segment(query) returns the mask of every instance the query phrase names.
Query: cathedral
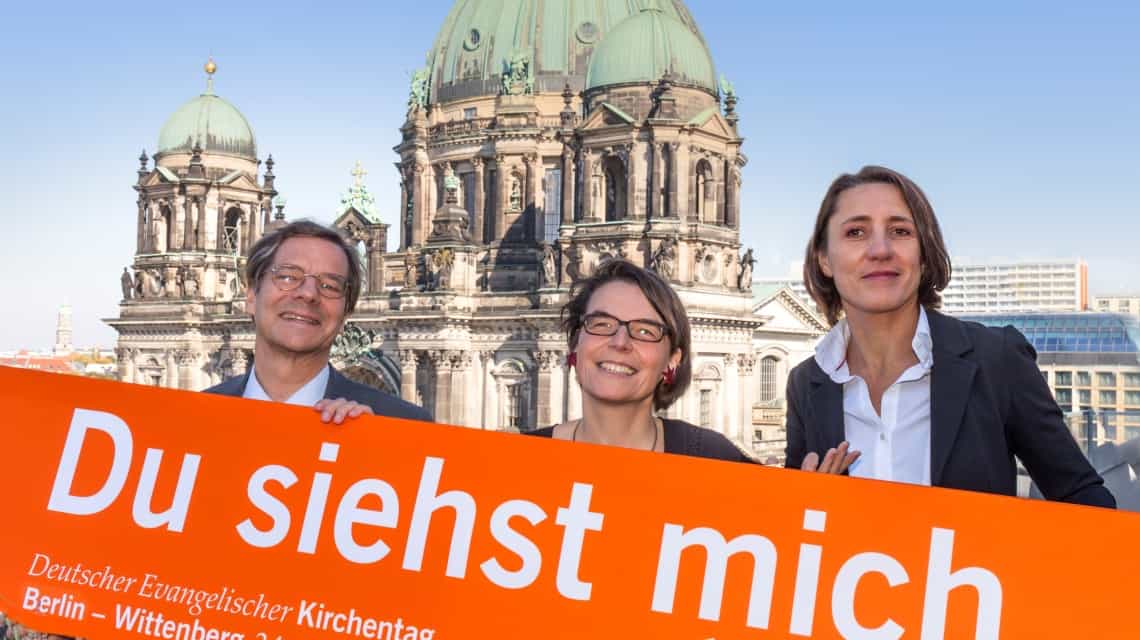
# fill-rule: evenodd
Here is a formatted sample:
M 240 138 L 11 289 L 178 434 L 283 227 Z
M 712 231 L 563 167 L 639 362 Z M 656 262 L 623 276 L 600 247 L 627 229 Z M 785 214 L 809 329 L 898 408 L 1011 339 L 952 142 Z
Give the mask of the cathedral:
M 653 270 L 672 283 L 688 308 L 693 330 L 693 385 L 667 415 L 719 429 L 745 449 L 781 434 L 760 437 L 756 419 L 782 434 L 782 410 L 772 418 L 786 372 L 827 327 L 788 292 L 755 300 L 751 289 L 752 251 L 740 245 L 742 147 L 733 87 L 717 74 L 704 38 L 682 0 L 518 2 L 519 10 L 504 11 L 502 0 L 455 2 L 422 68 L 413 73 L 400 143 L 394 149 L 401 193 L 391 240 L 358 166 L 332 222 L 358 248 L 366 276 L 365 291 L 333 350 L 333 364 L 351 377 L 427 407 L 437 421 L 486 429 L 527 430 L 577 417 L 581 393 L 566 362 L 567 340 L 559 329 L 560 312 L 574 284 L 608 259 L 623 257 Z M 211 62 L 206 91 L 177 110 L 162 127 L 153 159 L 142 154 L 138 175 L 137 249 L 130 268 L 124 269 L 119 317 L 107 320 L 119 333 L 117 352 L 122 381 L 198 390 L 248 369 L 252 355 L 253 327 L 245 310 L 242 274 L 247 248 L 286 217 L 275 188 L 272 157 L 260 160 L 252 128 L 237 109 L 213 92 Z M 765 335 L 763 305 L 779 305 L 794 327 Z M 782 336 L 793 336 L 794 348 L 779 345 Z

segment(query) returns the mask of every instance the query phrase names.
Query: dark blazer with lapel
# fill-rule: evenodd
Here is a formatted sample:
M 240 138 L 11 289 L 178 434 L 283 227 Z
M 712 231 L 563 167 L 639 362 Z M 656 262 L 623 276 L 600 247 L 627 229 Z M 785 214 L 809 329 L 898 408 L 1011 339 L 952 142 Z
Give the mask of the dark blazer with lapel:
M 1115 500 L 1076 444 L 1036 364 L 1036 353 L 1020 332 L 1011 327 L 993 328 L 948 317 L 928 309 L 927 316 L 932 338 L 934 361 L 931 376 L 931 483 L 936 486 L 1016 496 L 1016 455 L 1023 463 L 1032 478 L 1047 499 L 1115 508 Z M 813 450 L 820 456 L 845 440 L 842 386 L 832 381 L 812 357 L 790 371 L 787 389 L 787 431 L 786 466 L 799 469 L 806 454 Z
M 324 397 L 330 399 L 345 398 L 369 406 L 376 415 L 423 421 L 432 421 L 430 414 L 421 407 L 373 388 L 351 381 L 329 365 L 330 374 Z M 244 375 L 237 376 L 205 390 L 205 392 L 238 397 L 243 395 L 251 371 Z

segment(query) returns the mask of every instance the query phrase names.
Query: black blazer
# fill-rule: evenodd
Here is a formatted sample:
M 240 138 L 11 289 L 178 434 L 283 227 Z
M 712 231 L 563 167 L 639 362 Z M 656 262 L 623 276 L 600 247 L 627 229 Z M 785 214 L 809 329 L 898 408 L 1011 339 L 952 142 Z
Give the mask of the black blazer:
M 353 401 L 370 406 L 376 415 L 431 422 L 433 418 L 426 410 L 419 406 L 373 388 L 351 381 L 329 365 L 330 373 L 324 396 L 330 399 L 346 398 Z M 243 395 L 251 370 L 244 375 L 234 377 L 205 390 L 205 392 L 238 397 Z
M 931 383 L 931 482 L 935 486 L 1016 496 L 1016 454 L 1034 481 L 1047 499 L 1114 508 L 1115 500 L 1080 450 L 1065 423 L 1062 414 L 1036 364 L 1036 353 L 1021 333 L 1012 327 L 994 328 L 955 319 L 927 309 L 927 316 L 933 344 L 933 365 Z M 809 450 L 821 455 L 845 440 L 842 386 L 832 381 L 812 357 L 791 370 L 787 387 L 787 430 L 786 467 L 799 468 Z

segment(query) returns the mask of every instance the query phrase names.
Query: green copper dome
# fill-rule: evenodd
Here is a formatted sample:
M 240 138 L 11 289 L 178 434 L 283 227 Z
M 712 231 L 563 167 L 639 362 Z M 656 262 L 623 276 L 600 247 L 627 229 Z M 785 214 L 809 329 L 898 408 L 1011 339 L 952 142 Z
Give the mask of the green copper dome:
M 716 76 L 711 56 L 702 39 L 685 25 L 657 9 L 649 8 L 620 23 L 602 41 L 591 60 L 586 80 L 586 89 L 625 83 L 644 82 L 658 82 L 668 71 L 674 82 L 704 88 L 715 94 L 717 90 Z
M 256 144 L 254 134 L 247 120 L 234 106 L 207 89 L 207 92 L 187 102 L 168 119 L 159 134 L 158 153 L 190 152 L 197 141 L 204 151 L 223 153 L 256 160 Z
M 498 95 L 502 87 L 501 76 L 511 62 L 521 56 L 530 62 L 528 73 L 533 80 L 533 93 L 560 93 L 567 82 L 575 91 L 583 89 L 590 60 L 610 32 L 619 24 L 647 9 L 657 9 L 662 16 L 689 33 L 688 43 L 697 42 L 707 55 L 698 27 L 682 0 L 457 0 L 446 18 L 427 60 L 430 83 L 430 103 L 444 103 L 469 97 Z

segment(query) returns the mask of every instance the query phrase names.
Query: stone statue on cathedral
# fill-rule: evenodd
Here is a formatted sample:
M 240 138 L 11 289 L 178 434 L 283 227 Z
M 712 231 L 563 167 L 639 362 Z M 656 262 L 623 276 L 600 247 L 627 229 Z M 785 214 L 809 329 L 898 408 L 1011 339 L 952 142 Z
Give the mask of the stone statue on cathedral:
M 416 287 L 418 278 L 416 262 L 416 254 L 409 248 L 404 257 L 404 279 L 403 284 L 405 289 L 412 289 Z
M 738 288 L 742 291 L 747 291 L 751 290 L 753 268 L 756 261 L 753 255 L 753 248 L 748 248 L 744 255 L 739 260 L 739 267 Z
M 131 300 L 135 293 L 135 284 L 128 267 L 124 267 L 123 271 L 120 278 L 123 298 L 125 300 Z
M 673 280 L 675 276 L 676 254 L 676 240 L 673 238 L 665 238 L 651 257 L 651 269 L 667 281 Z
M 429 93 L 430 70 L 427 66 L 414 71 L 410 83 L 408 103 L 409 110 L 413 111 L 417 109 L 428 107 Z
M 545 243 L 543 247 L 542 267 L 543 287 L 550 288 L 556 287 L 558 283 L 557 275 L 556 254 L 553 243 Z

